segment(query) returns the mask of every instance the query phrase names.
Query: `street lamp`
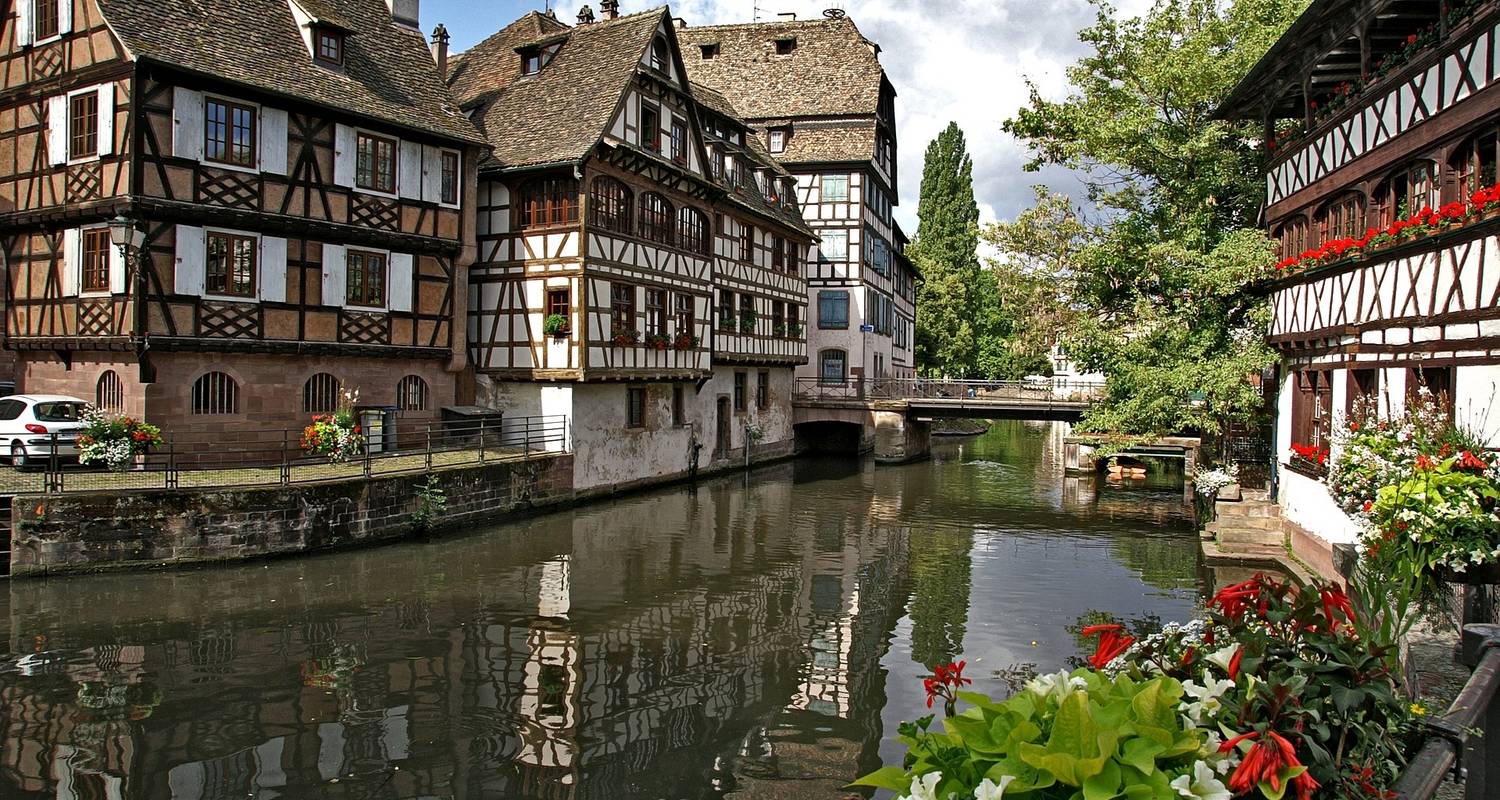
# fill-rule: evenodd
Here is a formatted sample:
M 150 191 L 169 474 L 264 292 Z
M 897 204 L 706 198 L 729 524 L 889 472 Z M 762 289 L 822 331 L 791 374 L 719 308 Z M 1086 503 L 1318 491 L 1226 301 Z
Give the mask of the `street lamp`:
M 108 223 L 112 243 L 121 250 L 128 260 L 129 248 L 140 249 L 144 244 L 146 236 L 144 231 L 139 230 L 136 226 L 135 221 L 123 215 L 118 215 Z

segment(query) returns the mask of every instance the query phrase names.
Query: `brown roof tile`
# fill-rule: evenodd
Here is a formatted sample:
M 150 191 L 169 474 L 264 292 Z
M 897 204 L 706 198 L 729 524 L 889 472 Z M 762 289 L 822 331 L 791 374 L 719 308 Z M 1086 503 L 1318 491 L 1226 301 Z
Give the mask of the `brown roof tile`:
M 884 75 L 872 43 L 863 37 L 849 17 L 833 19 L 774 22 L 680 28 L 676 32 L 691 79 L 725 94 L 748 120 L 778 117 L 876 115 Z M 797 45 L 790 55 L 775 55 L 775 40 L 794 37 Z M 703 60 L 698 45 L 717 43 L 720 49 L 714 59 Z
M 315 14 L 354 32 L 347 38 L 345 70 L 338 71 L 315 65 L 299 33 L 287 0 L 99 0 L 106 18 L 133 56 L 373 119 L 458 140 L 479 143 L 484 141 L 472 124 L 456 109 L 437 72 L 422 33 L 394 24 L 384 0 L 310 0 Z
M 667 18 L 665 7 L 573 28 L 544 16 L 530 13 L 465 53 L 457 68 L 450 71 L 449 83 L 464 106 L 478 105 L 476 120 L 493 146 L 491 163 L 507 168 L 573 161 L 583 158 L 599 142 L 657 27 Z M 543 39 L 553 40 L 562 37 L 563 45 L 552 60 L 534 76 L 521 76 L 517 48 Z

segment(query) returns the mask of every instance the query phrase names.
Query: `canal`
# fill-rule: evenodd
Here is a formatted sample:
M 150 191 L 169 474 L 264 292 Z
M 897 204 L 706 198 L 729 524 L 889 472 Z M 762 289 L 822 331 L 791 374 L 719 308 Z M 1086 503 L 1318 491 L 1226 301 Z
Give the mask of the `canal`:
M 377 798 L 840 798 L 843 784 L 898 753 L 889 742 L 899 722 L 927 713 L 920 683 L 928 665 L 964 657 L 976 689 L 997 694 L 1030 670 L 1055 671 L 1085 651 L 1073 631 L 1106 608 L 1131 618 L 1187 619 L 1200 597 L 1195 538 L 1178 473 L 1127 486 L 1062 477 L 1060 424 L 1002 423 L 981 437 L 937 440 L 932 460 L 899 468 L 820 457 L 500 525 L 471 535 L 315 557 L 188 571 L 0 582 L 0 798 L 328 798 L 370 800 Z

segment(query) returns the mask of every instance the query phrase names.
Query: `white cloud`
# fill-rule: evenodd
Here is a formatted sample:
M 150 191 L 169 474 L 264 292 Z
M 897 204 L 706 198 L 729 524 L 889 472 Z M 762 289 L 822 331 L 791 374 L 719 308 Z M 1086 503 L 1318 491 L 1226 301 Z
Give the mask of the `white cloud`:
M 1002 130 L 1002 122 L 1028 101 L 1027 79 L 1034 81 L 1045 97 L 1059 98 L 1066 93 L 1066 67 L 1085 53 L 1076 32 L 1094 20 L 1094 7 L 1084 0 L 871 0 L 839 3 L 834 0 L 687 0 L 674 5 L 674 12 L 692 25 L 751 21 L 756 6 L 761 7 L 761 19 L 773 19 L 778 12 L 795 12 L 799 19 L 815 18 L 830 6 L 843 6 L 866 36 L 882 45 L 881 60 L 898 94 L 897 108 L 901 205 L 896 214 L 909 233 L 914 232 L 923 156 L 928 143 L 952 120 L 964 130 L 973 162 L 976 194 L 984 221 L 1012 217 L 1030 204 L 1032 184 L 1042 183 L 1080 197 L 1081 183 L 1065 170 L 1051 169 L 1029 174 L 1022 169 L 1027 157 L 1024 146 Z M 1127 13 L 1143 13 L 1151 0 L 1130 0 L 1117 4 Z

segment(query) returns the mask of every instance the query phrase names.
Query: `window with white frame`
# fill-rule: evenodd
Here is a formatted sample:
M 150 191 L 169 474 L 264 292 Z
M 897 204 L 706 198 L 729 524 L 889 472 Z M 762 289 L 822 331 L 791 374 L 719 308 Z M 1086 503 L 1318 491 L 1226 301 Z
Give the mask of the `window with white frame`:
M 826 230 L 821 233 L 820 261 L 844 261 L 848 259 L 848 230 Z
M 847 201 L 849 197 L 849 174 L 828 174 L 821 177 L 821 201 L 827 202 L 838 201 Z

